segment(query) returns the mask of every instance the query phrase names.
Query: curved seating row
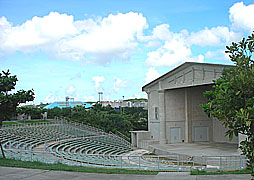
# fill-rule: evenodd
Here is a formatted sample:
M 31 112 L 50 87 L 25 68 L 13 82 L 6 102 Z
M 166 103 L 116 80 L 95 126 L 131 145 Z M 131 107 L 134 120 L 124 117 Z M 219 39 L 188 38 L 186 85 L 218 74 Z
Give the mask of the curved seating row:
M 118 155 L 126 152 L 132 149 L 120 140 L 116 138 L 110 134 L 94 132 L 73 126 L 69 125 L 61 124 L 49 124 L 47 125 L 42 125 L 19 127 L 12 128 L 0 129 L 0 141 L 3 145 L 4 149 L 9 149 L 13 156 L 20 156 L 20 159 L 24 160 L 30 157 L 26 150 L 32 150 L 37 146 L 45 143 L 50 145 L 46 148 L 50 153 L 59 158 L 66 161 L 67 163 L 76 162 L 98 165 L 106 165 L 112 166 L 119 165 L 120 163 Z M 41 159 L 41 156 L 36 156 L 37 160 Z
M 55 141 L 58 140 L 71 138 L 79 136 L 89 136 L 93 134 L 90 132 L 86 132 L 82 130 L 64 125 L 41 125 L 37 126 L 25 127 L 21 127 L 2 129 L 0 131 L 0 142 L 5 144 L 6 149 L 8 144 L 9 148 L 22 149 L 26 149 L 30 148 L 31 149 L 43 143 L 51 141 Z
M 91 136 L 93 137 L 75 139 L 71 140 L 62 141 L 51 145 L 49 148 L 50 152 L 57 156 L 68 160 L 81 162 L 84 163 L 94 164 L 99 165 L 110 165 L 110 166 L 119 164 L 120 162 L 118 158 L 117 159 L 117 155 L 124 153 L 131 150 L 130 148 L 123 145 L 118 142 L 114 144 L 110 136 Z

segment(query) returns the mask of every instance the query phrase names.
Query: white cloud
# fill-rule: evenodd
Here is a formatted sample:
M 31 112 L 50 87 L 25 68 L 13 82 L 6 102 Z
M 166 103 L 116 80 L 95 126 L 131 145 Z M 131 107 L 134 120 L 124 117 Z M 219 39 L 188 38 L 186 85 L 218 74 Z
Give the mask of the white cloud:
M 204 56 L 200 55 L 196 57 L 193 56 L 190 47 L 185 41 L 185 40 L 181 34 L 174 34 L 173 38 L 169 40 L 166 40 L 163 46 L 154 51 L 152 51 L 147 54 L 147 58 L 146 63 L 151 66 L 168 66 L 170 67 L 175 66 L 186 61 L 198 62 L 202 62 L 204 58 Z
M 169 25 L 163 24 L 155 27 L 153 31 L 151 36 L 145 36 L 141 38 L 144 41 L 148 42 L 146 46 L 149 47 L 158 47 L 157 50 L 151 51 L 147 53 L 147 57 L 146 62 L 149 66 L 164 66 L 171 67 L 176 66 L 182 63 L 187 61 L 196 62 L 203 62 L 205 56 L 201 54 L 197 55 L 193 55 L 192 50 L 192 45 L 197 45 L 202 47 L 207 46 L 212 46 L 217 47 L 224 46 L 231 43 L 233 41 L 238 41 L 242 38 L 242 33 L 230 31 L 228 27 L 220 26 L 214 27 L 210 29 L 206 28 L 197 32 L 190 33 L 185 29 L 178 33 L 174 33 L 169 30 Z
M 133 99 L 137 98 L 138 99 L 143 98 L 147 98 L 147 94 L 144 92 L 143 92 L 139 94 L 133 94 L 133 95 L 128 97 L 127 99 Z
M 77 73 L 72 77 L 69 79 L 72 80 L 81 79 L 82 76 L 80 71 L 79 73 Z
M 219 27 L 214 27 L 210 29 L 209 29 L 206 27 L 205 29 L 198 32 L 195 32 L 191 33 L 189 37 L 187 37 L 187 40 L 189 44 L 193 45 L 193 44 L 201 46 L 220 46 L 226 44 L 228 44 L 233 41 L 239 41 L 242 35 L 241 33 L 237 33 L 229 30 L 228 27 L 218 26 Z
M 113 90 L 116 92 L 119 92 L 121 88 L 126 88 L 127 86 L 127 81 L 123 80 L 119 79 L 121 78 L 115 77 L 114 78 Z
M 67 87 L 66 90 L 66 94 L 72 96 L 76 96 L 76 91 L 75 87 L 74 87 L 71 85 Z
M 158 47 L 159 47 L 163 44 L 159 41 L 153 40 L 155 41 L 149 41 L 145 46 L 149 48 Z
M 91 102 L 95 102 L 99 99 L 97 99 L 93 96 L 84 96 L 83 98 L 85 102 L 89 102 L 89 101 Z
M 66 52 L 73 57 L 73 53 L 75 55 L 74 59 L 79 59 L 84 56 L 90 61 L 94 61 L 102 63 L 106 63 L 112 60 L 121 59 L 119 60 L 124 60 L 128 59 L 132 50 L 138 45 L 136 37 L 138 34 L 142 34 L 143 29 L 147 26 L 146 21 L 142 14 L 130 12 L 125 14 L 120 13 L 116 15 L 111 14 L 107 17 L 102 19 L 94 20 L 90 19 L 88 20 L 80 21 L 77 23 L 82 31 L 82 33 L 75 37 L 70 39 L 66 39 L 59 42 L 57 47 L 60 47 L 58 53 L 65 56 Z M 91 59 L 91 55 L 93 56 Z
M 105 78 L 102 76 L 96 76 L 91 79 L 95 82 L 95 87 L 96 91 L 99 91 L 100 89 L 101 83 L 105 81 Z
M 232 24 L 232 27 L 235 29 L 243 29 L 248 31 L 251 32 L 254 30 L 254 4 L 251 4 L 247 6 L 242 3 L 244 2 L 240 2 L 236 3 L 230 8 L 229 13 L 230 13 L 229 17 Z
M 73 16 L 69 16 L 65 14 L 60 14 L 56 12 L 52 12 L 47 16 L 41 18 L 36 16 L 21 25 L 13 26 L 7 21 L 5 17 L 0 18 L 0 37 L 1 43 L 0 48 L 5 51 L 14 51 L 18 50 L 28 52 L 41 48 L 48 44 L 53 43 L 63 38 L 66 38 L 74 35 L 78 33 L 78 32 L 73 22 Z
M 156 40 L 154 39 L 159 40 L 167 40 L 172 38 L 173 34 L 169 29 L 171 27 L 167 24 L 163 24 L 159 25 L 154 28 L 153 27 L 152 35 L 148 36 L 142 36 L 144 35 L 137 37 L 141 40 L 143 41 Z
M 149 68 L 148 72 L 146 74 L 145 80 L 145 84 L 146 84 L 154 80 L 160 76 L 160 74 L 153 68 Z
M 50 93 L 44 98 L 44 102 L 47 103 L 51 103 L 56 101 L 60 101 L 63 99 L 61 99 L 58 97 L 57 97 L 51 93 Z
M 60 14 L 57 12 L 52 12 L 48 15 L 43 17 L 36 17 L 36 16 L 20 25 L 14 26 L 7 21 L 5 17 L 1 17 L 0 22 L 0 49 L 4 51 L 16 51 L 18 50 L 26 52 L 32 52 L 36 50 L 44 50 L 52 56 L 60 58 L 76 60 L 84 59 L 90 62 L 106 63 L 112 60 L 125 60 L 129 58 L 130 54 L 138 44 L 137 42 L 137 38 L 147 26 L 146 18 L 140 13 L 129 12 L 125 14 L 119 13 L 115 15 L 110 14 L 107 18 L 87 19 L 79 21 L 74 21 L 73 16 L 65 14 Z
M 151 35 L 138 37 L 141 41 L 147 42 L 146 47 L 153 47 L 151 48 L 157 47 L 157 49 L 147 53 L 147 57 L 146 61 L 147 65 L 152 66 L 160 66 L 171 67 L 176 66 L 182 63 L 187 61 L 196 62 L 203 62 L 205 57 L 204 55 L 200 54 L 193 54 L 192 50 L 193 44 L 201 47 L 210 46 L 219 47 L 231 44 L 232 41 L 239 41 L 244 33 L 231 31 L 228 27 L 222 26 L 212 27 L 211 29 L 207 28 L 207 27 L 197 32 L 193 32 L 189 33 L 186 29 L 184 29 L 178 33 L 173 33 L 175 32 L 170 31 L 170 26 L 167 24 L 162 24 L 155 27 L 152 32 Z

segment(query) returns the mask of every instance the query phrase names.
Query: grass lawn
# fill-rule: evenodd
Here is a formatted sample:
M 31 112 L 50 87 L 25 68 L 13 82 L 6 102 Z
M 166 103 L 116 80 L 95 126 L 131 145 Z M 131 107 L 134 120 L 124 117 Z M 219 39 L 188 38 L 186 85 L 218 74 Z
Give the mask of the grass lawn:
M 3 125 L 12 125 L 17 124 L 17 122 L 7 121 L 3 121 Z
M 146 175 L 157 175 L 158 173 L 159 172 L 153 171 L 133 170 L 122 169 L 100 168 L 91 167 L 75 166 L 70 166 L 63 164 L 49 164 L 38 162 L 32 162 L 24 161 L 9 159 L 0 158 L 0 166 L 13 167 L 29 168 L 34 169 L 52 170 L 65 171 L 81 172 L 92 173 L 97 173 L 116 174 L 127 174 Z
M 21 120 L 23 121 L 18 121 L 18 123 L 31 123 L 31 124 L 44 122 L 47 123 L 52 123 L 50 121 L 44 120 Z
M 251 173 L 250 170 L 243 169 L 243 170 L 227 171 L 205 171 L 193 170 L 191 171 L 191 175 L 216 175 L 231 174 L 249 174 Z

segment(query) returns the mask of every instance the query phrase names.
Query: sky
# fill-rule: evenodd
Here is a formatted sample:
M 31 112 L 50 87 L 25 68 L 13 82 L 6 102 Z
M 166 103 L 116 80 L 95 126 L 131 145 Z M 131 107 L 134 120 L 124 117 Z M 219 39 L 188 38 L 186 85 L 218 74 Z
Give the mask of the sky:
M 225 46 L 238 41 L 252 33 L 254 29 L 254 1 L 218 0 L 166 0 L 128 0 L 122 1 L 116 0 L 5 0 L 0 0 L 0 71 L 9 69 L 12 75 L 17 75 L 18 79 L 16 89 L 34 90 L 35 96 L 34 104 L 47 103 L 64 100 L 67 95 L 77 101 L 99 101 L 98 92 L 103 92 L 103 100 L 114 100 L 134 98 L 147 98 L 141 87 L 181 64 L 185 62 L 197 62 L 227 64 L 232 64 L 225 51 Z

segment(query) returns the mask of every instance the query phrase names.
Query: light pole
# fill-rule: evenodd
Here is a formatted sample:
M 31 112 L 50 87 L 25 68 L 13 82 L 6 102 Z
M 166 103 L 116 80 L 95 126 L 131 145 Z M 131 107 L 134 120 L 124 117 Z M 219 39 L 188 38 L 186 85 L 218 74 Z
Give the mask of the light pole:
M 98 92 L 99 98 L 99 102 L 100 102 L 102 98 L 103 92 Z
M 124 96 L 121 97 L 123 97 L 122 106 L 122 114 L 124 114 Z

